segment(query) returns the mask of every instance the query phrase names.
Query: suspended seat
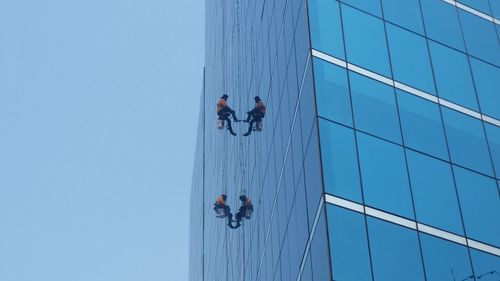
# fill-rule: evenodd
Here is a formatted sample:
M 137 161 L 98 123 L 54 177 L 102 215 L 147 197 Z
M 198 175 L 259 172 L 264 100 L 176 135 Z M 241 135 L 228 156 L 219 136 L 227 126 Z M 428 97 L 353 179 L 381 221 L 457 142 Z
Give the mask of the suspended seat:
M 223 218 L 227 217 L 226 207 L 224 206 L 215 206 L 214 209 L 217 215 L 215 216 L 218 218 Z
M 225 123 L 224 120 L 222 120 L 218 119 L 217 122 L 217 128 L 219 129 L 223 129 L 225 127 Z
M 245 217 L 246 219 L 250 219 L 253 212 L 253 207 L 248 208 L 246 210 Z
M 259 132 L 262 131 L 263 126 L 263 122 L 262 121 L 260 122 L 256 122 L 255 129 L 255 131 Z

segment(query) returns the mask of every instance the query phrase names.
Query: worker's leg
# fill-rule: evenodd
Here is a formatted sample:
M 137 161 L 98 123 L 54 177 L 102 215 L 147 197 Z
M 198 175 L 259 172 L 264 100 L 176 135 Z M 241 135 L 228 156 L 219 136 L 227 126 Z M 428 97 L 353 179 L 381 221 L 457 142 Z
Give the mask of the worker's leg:
M 252 112 L 251 111 L 247 113 L 247 117 L 246 120 L 242 121 L 248 123 L 252 117 Z
M 231 121 L 227 115 L 226 118 L 224 120 L 227 122 L 228 130 L 233 136 L 236 136 L 236 134 L 233 130 L 231 125 Z
M 232 111 L 231 113 L 232 117 L 235 122 L 239 122 L 242 121 L 238 119 L 235 114 L 235 111 Z
M 253 117 L 249 124 L 249 127 L 247 133 L 246 133 L 242 136 L 246 136 L 250 135 L 253 129 L 253 126 L 255 122 L 255 120 Z
M 232 221 L 233 215 L 230 211 L 229 207 L 227 207 L 226 210 L 228 217 L 228 224 L 231 228 L 232 226 Z

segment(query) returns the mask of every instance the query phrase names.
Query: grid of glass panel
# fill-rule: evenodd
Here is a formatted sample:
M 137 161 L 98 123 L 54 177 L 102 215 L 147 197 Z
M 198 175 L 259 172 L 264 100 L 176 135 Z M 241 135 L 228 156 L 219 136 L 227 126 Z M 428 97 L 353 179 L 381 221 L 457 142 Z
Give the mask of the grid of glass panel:
M 384 0 L 357 1 L 309 0 L 309 9 L 316 98 L 318 105 L 320 139 L 325 192 L 333 196 L 327 207 L 332 273 L 335 280 L 500 280 L 500 190 L 498 185 L 500 170 L 500 44 L 496 20 L 498 1 Z
M 293 0 L 273 1 L 265 0 L 247 1 L 238 0 L 234 1 L 206 1 L 207 21 L 205 73 L 191 201 L 191 280 L 250 280 L 255 281 L 272 280 L 283 281 L 296 280 L 300 275 L 302 280 L 327 280 L 331 277 L 325 214 L 320 217 L 317 212 L 323 195 L 319 138 L 310 50 L 307 6 L 305 0 Z M 225 130 L 217 130 L 216 125 L 215 103 L 222 94 L 229 94 L 228 104 L 233 108 L 240 119 L 246 117 L 245 113 L 254 106 L 253 97 L 259 95 L 266 104 L 267 110 L 262 133 L 254 132 L 248 137 L 241 136 L 247 130 L 248 123 L 236 123 L 232 125 L 239 136 L 233 137 Z M 225 220 L 216 219 L 212 209 L 215 198 L 222 193 L 227 193 L 229 205 L 234 213 L 240 205 L 238 197 L 242 192 L 251 197 L 254 205 L 254 212 L 250 220 L 244 220 L 241 228 L 234 230 L 227 228 Z M 309 241 L 314 228 L 317 239 Z
M 341 280 L 498 280 L 500 276 L 500 99 L 500 2 L 495 0 L 466 1 L 436 0 L 264 0 L 236 1 L 207 1 L 206 60 L 191 201 L 191 280 Z M 239 136 L 235 137 L 215 128 L 215 100 L 224 93 L 229 95 L 229 103 L 240 117 L 253 106 L 253 96 L 259 95 L 268 107 L 263 132 L 242 138 L 246 123 L 233 124 Z M 212 204 L 217 194 L 228 193 L 230 207 L 237 210 L 239 193 L 246 193 L 253 199 L 255 213 L 239 230 L 231 230 L 213 215 Z

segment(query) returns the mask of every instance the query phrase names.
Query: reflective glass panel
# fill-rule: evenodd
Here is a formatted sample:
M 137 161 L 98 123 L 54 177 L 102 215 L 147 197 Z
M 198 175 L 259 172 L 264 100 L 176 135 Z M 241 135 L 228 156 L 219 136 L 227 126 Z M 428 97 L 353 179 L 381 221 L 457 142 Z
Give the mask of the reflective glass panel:
M 471 253 L 473 266 L 475 272 L 476 280 L 485 281 L 496 281 L 500 280 L 500 257 L 496 256 L 476 250 L 471 249 Z
M 316 49 L 336 57 L 345 59 L 340 17 L 339 3 L 335 1 L 325 0 L 313 0 L 309 1 L 309 13 L 312 47 Z
M 390 24 L 386 24 L 392 64 L 393 66 L 394 80 L 401 82 L 408 85 L 422 90 L 432 94 L 435 94 L 433 77 L 425 38 Z
M 363 186 L 363 190 L 365 197 L 365 204 L 409 218 L 414 218 L 404 156 L 402 147 L 370 136 L 362 133 L 357 132 L 359 153 Z
M 368 220 L 368 227 L 371 253 L 372 257 L 374 280 L 379 281 L 420 281 L 425 280 L 422 267 L 417 235 L 415 231 L 384 221 L 369 217 Z
M 489 145 L 494 167 L 495 168 L 496 176 L 498 179 L 500 176 L 500 127 L 495 126 L 487 123 L 485 123 L 485 127 Z
M 466 55 L 437 43 L 431 41 L 429 44 L 437 87 L 438 95 L 443 98 L 474 110 L 478 111 L 477 101 L 468 60 Z
M 491 65 L 475 59 L 471 58 L 470 61 L 473 73 L 475 84 L 480 105 L 482 113 L 497 119 L 500 119 L 500 81 L 500 68 Z
M 380 0 L 341 0 L 341 2 L 348 4 L 378 17 L 382 17 L 381 12 L 381 7 Z
M 450 164 L 446 162 L 415 152 L 407 150 L 407 158 L 412 190 L 416 213 L 417 220 L 425 224 L 452 232 L 463 235 L 463 231 L 461 217 Z
M 500 200 L 498 191 L 495 180 L 467 170 L 454 166 L 455 178 L 465 225 L 465 229 L 468 237 L 500 247 Z
M 326 192 L 360 203 L 362 202 L 357 155 L 355 139 L 353 130 L 325 120 L 320 119 L 321 152 L 322 158 L 324 183 Z
M 347 50 L 347 60 L 352 63 L 367 69 L 374 71 L 387 77 L 391 77 L 391 73 L 390 69 L 383 21 L 377 18 L 357 10 L 345 5 L 341 5 L 343 16 L 345 42 Z
M 333 280 L 358 281 L 371 280 L 371 272 L 365 221 L 363 215 L 332 205 L 327 205 L 329 234 L 330 238 L 330 248 L 332 259 Z
M 313 280 L 331 280 L 330 273 L 330 265 L 329 256 L 328 241 L 326 219 L 326 208 L 322 207 L 321 215 L 319 217 L 315 232 L 311 246 L 311 256 L 312 260 Z
M 496 0 L 490 0 L 491 7 L 493 12 L 493 16 L 498 19 L 500 18 L 500 1 Z
M 489 0 L 461 0 L 457 1 L 479 11 L 486 14 L 491 15 L 491 11 L 489 5 Z M 499 1 L 497 0 L 493 0 L 492 2 Z
M 459 9 L 463 32 L 468 52 L 473 55 L 489 62 L 500 66 L 500 47 L 495 29 L 495 25 L 491 22 L 461 9 Z
M 420 0 L 427 34 L 428 37 L 465 52 L 464 43 L 457 12 L 455 8 L 449 4 L 443 1 L 429 0 Z
M 354 116 L 356 128 L 395 142 L 401 143 L 401 134 L 394 91 L 392 87 L 353 72 L 349 72 L 351 88 Z
M 347 77 L 347 71 L 343 68 L 337 66 L 320 59 L 314 58 L 314 70 L 316 89 L 318 115 L 326 118 L 352 127 L 352 120 L 351 105 Z
M 386 20 L 403 27 L 423 35 L 424 33 L 423 25 L 421 15 L 419 0 L 382 0 L 384 16 Z
M 425 268 L 426 272 L 427 281 L 463 280 L 472 275 L 472 270 L 467 248 L 464 246 L 425 234 L 420 235 Z
M 443 116 L 452 162 L 489 175 L 493 175 L 492 167 L 481 121 L 472 117 L 444 107 L 442 107 Z
M 402 91 L 396 89 L 404 141 L 406 146 L 410 147 L 448 161 L 448 154 L 441 116 L 440 115 L 439 106 L 436 104 Z

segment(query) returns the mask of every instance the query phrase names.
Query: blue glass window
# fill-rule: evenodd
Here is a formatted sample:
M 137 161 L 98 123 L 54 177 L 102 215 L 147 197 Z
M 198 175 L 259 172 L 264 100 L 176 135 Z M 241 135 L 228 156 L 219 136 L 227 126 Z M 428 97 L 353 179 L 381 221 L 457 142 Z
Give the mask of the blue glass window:
M 433 42 L 429 42 L 429 45 L 437 87 L 438 95 L 443 98 L 474 110 L 478 111 L 477 101 L 467 56 L 455 50 Z
M 463 231 L 461 217 L 455 189 L 451 167 L 449 163 L 429 157 L 419 153 L 407 150 L 407 155 L 409 171 L 417 220 L 422 223 L 459 234 L 464 235 Z
M 498 42 L 497 36 L 494 24 L 471 13 L 459 9 L 466 45 L 469 53 L 475 56 L 497 65 L 500 65 L 500 45 Z
M 427 35 L 428 37 L 465 52 L 464 42 L 457 13 L 455 7 L 443 1 L 429 0 L 421 0 L 422 9 Z
M 438 105 L 423 99 L 396 89 L 403 134 L 405 145 L 407 146 L 448 161 L 448 152 L 440 113 Z
M 464 280 L 473 274 L 467 248 L 461 245 L 457 244 L 425 234 L 421 234 L 420 237 L 421 238 L 422 250 L 426 272 L 427 281 L 459 280 Z
M 489 175 L 493 175 L 493 172 L 487 145 L 486 142 L 483 127 L 480 120 L 447 108 L 442 107 L 443 116 L 452 162 Z
M 496 281 L 500 279 L 500 257 L 496 256 L 486 253 L 471 249 L 471 256 L 476 278 L 476 280 L 485 281 Z M 478 278 L 481 277 L 481 279 Z
M 376 16 L 378 17 L 382 17 L 380 0 L 341 0 L 341 2 L 348 4 L 359 9 Z
M 325 187 L 326 192 L 360 203 L 362 202 L 356 146 L 355 147 L 354 130 L 320 119 L 321 152 L 322 154 L 323 174 Z
M 424 32 L 420 9 L 419 0 L 407 0 L 403 1 L 399 0 L 382 0 L 384 12 L 384 16 L 386 20 L 403 27 L 423 35 Z
M 491 11 L 489 5 L 489 0 L 461 0 L 457 2 L 459 2 L 475 9 L 486 14 L 491 15 Z M 494 2 L 498 0 L 495 0 L 491 2 Z
M 417 235 L 415 231 L 398 226 L 394 224 L 368 217 L 368 227 L 371 253 L 372 257 L 374 280 L 387 281 L 420 281 L 425 280 L 421 260 Z
M 401 143 L 401 134 L 394 91 L 392 87 L 353 72 L 349 72 L 351 88 L 354 116 L 356 128 L 395 142 Z
M 498 19 L 500 18 L 500 1 L 495 0 L 491 0 L 490 2 L 493 13 L 493 16 Z
M 475 59 L 471 58 L 470 61 L 473 73 L 476 88 L 480 106 L 483 114 L 499 119 L 500 119 L 500 94 L 500 68 L 496 67 Z
M 394 79 L 408 85 L 422 90 L 432 94 L 435 94 L 433 77 L 426 42 L 423 37 L 397 27 L 391 24 L 387 24 L 387 31 L 389 42 L 389 46 L 393 67 Z
M 409 218 L 414 218 L 404 155 L 402 147 L 367 135 L 362 133 L 357 133 L 358 139 L 358 145 L 365 202 L 368 205 Z
M 490 148 L 490 152 L 492 157 L 493 163 L 495 170 L 497 178 L 500 177 L 500 127 L 495 126 L 487 123 L 485 123 L 486 134 L 488 139 L 488 143 Z
M 330 248 L 332 259 L 333 280 L 356 281 L 367 281 L 372 280 L 365 221 L 363 215 L 332 205 L 327 205 L 329 234 L 330 238 Z
M 314 66 L 314 70 L 316 89 L 318 115 L 326 118 L 352 127 L 352 121 L 351 104 L 350 100 L 347 76 L 347 71 L 343 68 L 337 66 L 317 58 L 313 59 Z
M 341 26 L 340 17 L 339 3 L 335 1 L 325 0 L 311 0 L 309 3 L 309 15 L 311 26 L 311 35 L 312 47 L 316 49 L 342 59 L 345 59 Z
M 311 252 L 313 271 L 313 280 L 331 280 L 330 271 L 329 253 L 328 244 L 326 214 L 325 208 L 323 208 L 319 218 L 312 243 L 311 244 Z
M 383 21 L 377 18 L 342 4 L 342 9 L 344 25 L 345 42 L 347 50 L 347 58 L 349 62 L 370 70 L 374 71 L 387 77 L 391 77 L 391 75 L 384 29 Z
M 500 226 L 498 216 L 500 213 L 500 200 L 498 191 L 495 180 L 473 172 L 454 166 L 454 170 L 459 197 L 467 236 L 473 239 L 491 244 L 500 247 Z

